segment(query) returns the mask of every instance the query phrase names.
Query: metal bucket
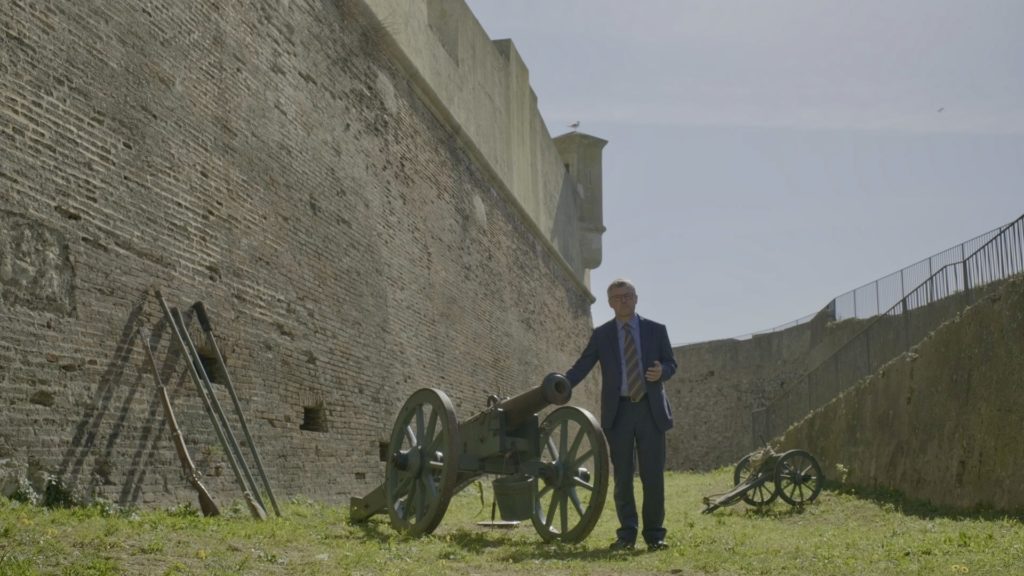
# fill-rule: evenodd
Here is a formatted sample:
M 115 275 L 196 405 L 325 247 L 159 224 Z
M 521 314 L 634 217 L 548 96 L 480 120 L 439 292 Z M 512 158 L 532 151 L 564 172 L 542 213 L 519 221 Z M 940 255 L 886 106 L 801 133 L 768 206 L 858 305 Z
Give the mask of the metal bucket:
M 508 521 L 518 521 L 530 519 L 533 513 L 536 488 L 536 480 L 530 476 L 520 475 L 515 475 L 496 478 L 492 483 L 495 499 L 502 519 Z

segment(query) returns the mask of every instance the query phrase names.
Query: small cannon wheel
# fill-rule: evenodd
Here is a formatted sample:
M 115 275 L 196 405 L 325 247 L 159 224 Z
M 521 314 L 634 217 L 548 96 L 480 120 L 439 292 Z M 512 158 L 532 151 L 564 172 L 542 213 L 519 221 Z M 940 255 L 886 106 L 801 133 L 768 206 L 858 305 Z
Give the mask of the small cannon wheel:
M 797 506 L 811 502 L 818 496 L 823 486 L 824 478 L 819 463 L 808 451 L 796 449 L 785 452 L 776 463 L 775 470 L 775 478 L 776 490 L 781 498 L 790 505 Z
M 775 485 L 771 483 L 772 479 L 768 474 L 762 471 L 764 477 L 757 483 L 741 495 L 742 500 L 749 505 L 758 507 L 767 505 L 774 501 L 777 495 L 777 491 Z M 737 486 L 748 481 L 755 472 L 751 467 L 751 459 L 752 455 L 748 454 L 738 462 L 734 471 L 734 486 Z
M 594 528 L 602 512 L 607 494 L 609 471 L 608 451 L 605 437 L 593 415 L 578 407 L 564 406 L 550 412 L 541 425 L 540 443 L 541 473 L 537 482 L 532 521 L 537 532 L 545 542 L 556 540 L 568 543 L 578 543 L 585 539 Z
M 385 478 L 385 496 L 392 525 L 396 530 L 415 536 L 431 533 L 438 526 L 446 511 L 454 491 L 457 475 L 458 424 L 452 403 L 445 393 L 437 389 L 423 388 L 411 395 L 401 409 L 392 430 L 389 447 L 391 453 L 386 463 Z

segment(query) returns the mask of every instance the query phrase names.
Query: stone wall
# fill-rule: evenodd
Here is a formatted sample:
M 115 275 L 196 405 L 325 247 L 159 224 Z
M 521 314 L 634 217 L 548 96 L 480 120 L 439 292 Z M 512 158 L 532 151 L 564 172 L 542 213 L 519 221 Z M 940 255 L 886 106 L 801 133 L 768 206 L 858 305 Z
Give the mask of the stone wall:
M 667 459 L 670 468 L 682 470 L 707 470 L 735 462 L 755 446 L 752 424 L 752 411 L 765 406 L 798 382 L 807 369 L 819 362 L 864 327 L 861 321 L 832 322 L 827 311 L 822 311 L 811 321 L 779 332 L 756 335 L 746 340 L 719 340 L 678 347 L 673 350 L 680 369 L 666 387 L 673 408 L 676 425 L 667 436 Z
M 878 316 L 870 319 L 844 322 L 858 327 L 856 334 L 822 361 L 811 363 L 810 371 L 767 404 L 765 409 L 755 411 L 755 438 L 771 439 L 780 435 L 791 425 L 803 418 L 812 410 L 825 404 L 872 373 L 889 360 L 905 352 L 969 304 L 999 286 L 998 282 L 973 289 L 970 294 L 961 292 L 905 313 Z
M 706 470 L 734 463 L 747 453 L 782 434 L 788 427 L 872 373 L 878 367 L 907 350 L 976 299 L 1001 289 L 1003 282 L 999 281 L 976 288 L 969 294 L 959 293 L 900 315 L 833 321 L 828 305 L 810 321 L 778 332 L 758 334 L 747 340 L 723 340 L 687 345 L 674 350 L 680 369 L 668 387 L 677 425 L 668 435 L 668 463 L 672 468 Z
M 1019 464 L 1024 458 L 1019 426 L 1024 404 L 1024 278 L 1008 281 L 941 327 L 907 353 L 891 361 L 870 377 L 790 429 L 782 440 L 782 448 L 804 448 L 816 455 L 829 479 L 844 480 L 849 486 L 894 490 L 912 498 L 955 509 L 987 508 L 1010 512 L 1024 512 L 1024 471 Z
M 421 99 L 419 90 L 381 43 L 386 34 L 360 1 L 141 3 L 126 1 L 0 2 L 0 404 L 0 460 L 36 481 L 56 475 L 81 493 L 136 504 L 195 502 L 182 476 L 136 329 L 147 326 L 187 442 L 216 498 L 237 499 L 237 487 L 152 294 L 160 285 L 171 304 L 186 309 L 196 300 L 204 301 L 277 496 L 301 495 L 334 502 L 367 492 L 383 479 L 377 443 L 389 434 L 394 413 L 415 389 L 430 386 L 446 390 L 462 419 L 483 408 L 487 393 L 513 394 L 538 384 L 545 373 L 566 368 L 589 333 L 591 296 L 485 170 L 467 152 L 463 140 Z M 324 431 L 303 430 L 308 409 L 321 410 Z M 594 406 L 594 397 L 584 386 L 573 403 Z M 195 338 L 200 338 L 194 318 L 185 312 Z

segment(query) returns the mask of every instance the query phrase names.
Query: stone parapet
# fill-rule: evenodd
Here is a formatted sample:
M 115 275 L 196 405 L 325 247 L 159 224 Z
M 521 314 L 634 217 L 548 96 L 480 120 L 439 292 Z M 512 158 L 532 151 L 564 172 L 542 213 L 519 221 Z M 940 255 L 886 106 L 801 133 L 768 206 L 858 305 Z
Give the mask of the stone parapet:
M 583 154 L 572 153 L 572 161 L 563 154 L 568 148 L 552 140 L 537 106 L 537 97 L 530 86 L 528 68 L 510 40 L 491 40 L 463 0 L 362 0 L 378 22 L 381 33 L 407 70 L 408 78 L 475 156 L 478 163 L 493 173 L 496 189 L 510 196 L 548 245 L 561 257 L 577 279 L 583 281 L 586 271 L 600 264 L 600 239 L 604 229 L 601 217 L 601 181 L 600 156 L 604 141 L 591 136 Z M 569 138 L 577 148 L 584 138 Z

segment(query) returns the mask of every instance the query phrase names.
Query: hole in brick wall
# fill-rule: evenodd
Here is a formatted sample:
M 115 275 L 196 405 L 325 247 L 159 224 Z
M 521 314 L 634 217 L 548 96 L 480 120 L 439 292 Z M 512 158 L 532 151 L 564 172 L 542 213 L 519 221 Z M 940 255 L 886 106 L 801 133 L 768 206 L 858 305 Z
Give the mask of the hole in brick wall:
M 318 432 L 327 432 L 326 407 L 322 404 L 304 407 L 303 421 L 299 428 L 303 430 Z
M 32 404 L 34 404 L 46 407 L 52 407 L 55 403 L 55 395 L 48 391 L 36 391 L 31 396 L 29 400 Z
M 211 383 L 218 384 L 223 384 L 226 380 L 226 376 L 222 365 L 217 358 L 216 354 L 207 350 L 199 349 L 197 351 L 202 365 Z
M 77 221 L 81 220 L 83 218 L 80 214 L 62 206 L 54 206 L 55 211 L 62 216 L 70 220 Z

